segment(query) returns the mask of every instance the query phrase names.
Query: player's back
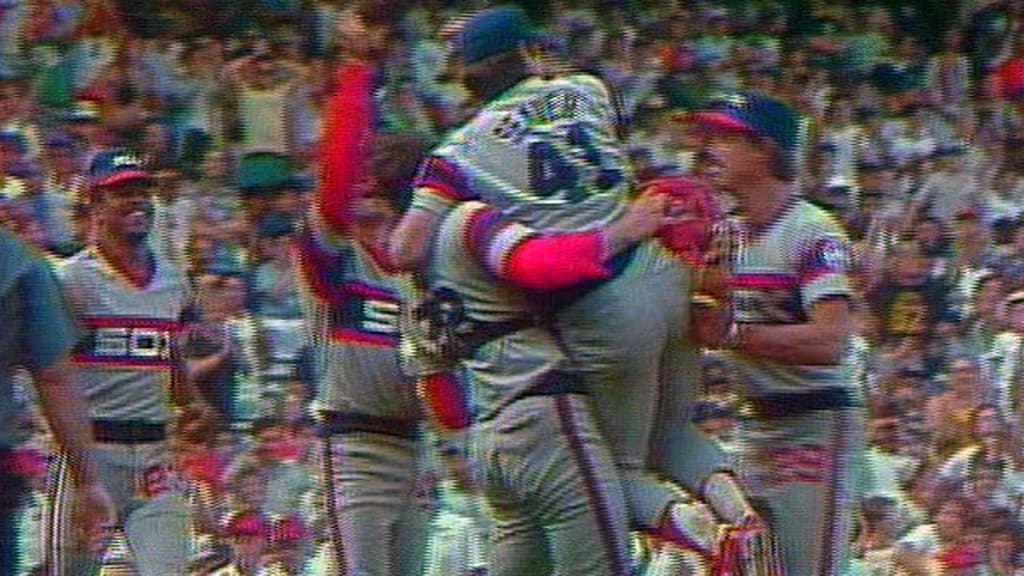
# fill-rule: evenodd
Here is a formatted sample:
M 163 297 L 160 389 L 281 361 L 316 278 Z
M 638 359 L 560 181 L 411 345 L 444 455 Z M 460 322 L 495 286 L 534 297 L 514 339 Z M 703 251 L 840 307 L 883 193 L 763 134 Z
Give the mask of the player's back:
M 95 248 L 88 248 L 66 261 L 59 270 L 62 287 L 84 332 L 74 354 L 92 418 L 165 422 L 171 418 L 170 406 L 171 338 L 181 329 L 180 318 L 187 301 L 187 283 L 177 268 L 159 255 L 154 255 L 154 274 L 147 286 L 134 286 L 104 259 Z
M 579 74 L 547 80 L 535 76 L 525 80 L 491 102 L 468 124 L 455 132 L 434 153 L 456 166 L 477 198 L 499 209 L 510 218 L 547 231 L 577 230 L 602 226 L 621 215 L 624 209 L 623 202 L 631 191 L 632 178 L 624 148 L 617 138 L 614 107 L 605 87 L 593 76 Z
M 483 204 L 473 201 L 461 204 L 448 214 L 441 226 L 428 274 L 431 290 L 447 289 L 459 294 L 461 308 L 469 320 L 480 323 L 499 323 L 521 319 L 537 311 L 527 292 L 499 279 L 478 260 L 468 231 L 479 214 L 488 208 Z M 481 346 L 465 365 L 474 388 L 474 396 L 479 420 L 486 421 L 536 384 L 538 378 L 551 371 L 565 369 L 565 359 L 553 334 L 543 325 L 519 330 Z

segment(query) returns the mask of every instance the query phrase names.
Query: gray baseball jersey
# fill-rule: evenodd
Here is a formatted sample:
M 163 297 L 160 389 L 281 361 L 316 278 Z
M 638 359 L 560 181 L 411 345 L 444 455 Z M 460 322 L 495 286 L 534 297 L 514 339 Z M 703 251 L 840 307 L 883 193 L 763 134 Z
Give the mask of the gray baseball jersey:
M 777 221 L 755 237 L 741 239 L 733 267 L 732 302 L 736 321 L 742 323 L 791 324 L 806 322 L 810 308 L 820 300 L 834 297 L 851 298 L 852 290 L 847 274 L 849 263 L 849 242 L 840 225 L 828 213 L 808 202 L 794 199 Z M 853 386 L 844 377 L 843 366 L 790 366 L 735 354 L 734 359 L 747 377 L 748 393 L 752 395 L 788 392 L 804 392 L 809 390 Z
M 141 420 L 152 422 L 166 422 L 171 418 L 170 389 L 171 359 L 171 339 L 180 331 L 180 316 L 189 296 L 186 280 L 173 265 L 159 255 L 154 256 L 155 272 L 150 284 L 142 288 L 134 286 L 109 264 L 95 248 L 90 248 L 67 260 L 58 271 L 64 291 L 85 333 L 74 355 L 92 419 Z
M 747 394 L 755 409 L 755 417 L 745 422 L 740 447 L 741 469 L 753 493 L 767 502 L 767 514 L 778 539 L 787 574 L 791 576 L 832 576 L 843 574 L 849 558 L 856 471 L 861 462 L 864 423 L 855 384 L 843 377 L 850 373 L 841 366 L 801 366 L 787 365 L 735 352 L 730 356 L 741 371 Z M 852 297 L 848 276 L 848 242 L 839 225 L 825 212 L 806 201 L 794 198 L 775 220 L 758 233 L 743 232 L 733 260 L 733 303 L 737 323 L 796 324 L 807 322 L 813 305 L 826 299 Z
M 495 514 L 494 551 L 490 573 L 501 576 L 556 573 L 570 575 L 628 574 L 627 529 L 623 497 L 611 455 L 597 429 L 588 399 L 572 386 L 568 362 L 554 333 L 543 325 L 521 329 L 482 345 L 464 364 L 478 411 L 473 437 L 485 493 Z M 456 207 L 442 223 L 428 275 L 430 290 L 447 289 L 457 294 L 466 318 L 480 324 L 518 319 L 534 309 L 527 293 L 499 279 L 509 251 L 534 233 L 521 225 L 509 222 L 492 231 L 486 242 L 472 231 L 483 219 L 495 217 L 497 212 L 480 202 L 466 202 Z
M 420 413 L 412 381 L 401 373 L 397 349 L 400 306 L 413 288 L 409 277 L 387 271 L 367 248 L 344 236 L 332 234 L 316 221 L 299 235 L 298 249 L 307 322 L 319 364 L 318 402 L 325 413 L 326 434 L 324 444 L 322 479 L 333 554 L 350 574 L 364 576 L 418 576 L 422 571 L 422 553 L 425 546 L 426 513 L 416 507 L 415 492 L 423 441 L 419 435 Z
M 332 235 L 317 224 L 303 231 L 298 244 L 303 280 L 303 300 L 307 325 L 320 365 L 319 403 L 327 410 L 348 411 L 389 418 L 417 419 L 418 411 L 414 388 L 400 370 L 396 349 L 399 341 L 398 324 L 401 301 L 409 298 L 413 289 L 411 280 L 407 275 L 390 272 L 363 246 L 344 237 Z
M 172 362 L 171 341 L 180 330 L 180 317 L 188 298 L 186 280 L 161 254 L 153 254 L 154 273 L 147 286 L 134 286 L 106 261 L 97 248 L 89 248 L 66 261 L 59 271 L 63 289 L 84 331 L 74 355 L 92 419 L 122 429 L 139 429 L 168 423 L 172 416 L 170 398 Z M 140 576 L 154 576 L 184 572 L 190 548 L 190 515 L 173 473 L 169 442 L 154 438 L 98 443 L 96 457 L 98 470 L 115 499 L 120 524 L 134 553 L 134 565 Z M 74 499 L 66 462 L 60 460 L 51 479 L 52 506 L 45 519 L 48 528 L 44 536 L 49 561 L 64 574 L 90 573 L 92 557 L 74 542 L 70 513 Z

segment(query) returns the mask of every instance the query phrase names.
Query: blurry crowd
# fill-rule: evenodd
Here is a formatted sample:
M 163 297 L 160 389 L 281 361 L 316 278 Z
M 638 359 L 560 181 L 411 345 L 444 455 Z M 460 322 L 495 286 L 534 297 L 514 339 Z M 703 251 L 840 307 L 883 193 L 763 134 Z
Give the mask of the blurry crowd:
M 526 4 L 577 67 L 599 74 L 619 96 L 632 158 L 639 177 L 701 172 L 701 136 L 672 120 L 723 92 L 757 88 L 785 98 L 808 116 L 801 187 L 845 222 L 855 243 L 855 274 L 862 297 L 856 304 L 859 334 L 850 346 L 850 372 L 869 401 L 871 447 L 864 461 L 857 542 L 859 574 L 934 573 L 1002 576 L 1024 573 L 1024 46 L 1024 0 L 901 1 L 735 0 L 676 2 L 557 0 Z M 96 150 L 120 145 L 143 153 L 158 173 L 154 245 L 187 271 L 194 288 L 185 353 L 200 388 L 220 417 L 216 427 L 183 415 L 177 431 L 180 471 L 195 509 L 196 574 L 208 574 L 218 565 L 273 566 L 283 574 L 324 574 L 324 518 L 319 518 L 314 393 L 316 360 L 306 343 L 289 241 L 316 180 L 321 120 L 339 50 L 336 23 L 346 10 L 346 0 L 124 0 L 0 0 L 0 222 L 57 260 L 73 254 L 91 241 L 84 172 Z M 445 23 L 487 2 L 392 2 L 402 19 L 377 97 L 379 124 L 434 141 L 472 112 L 472 105 L 446 72 Z M 485 519 L 440 447 L 423 482 L 420 505 L 436 514 L 430 554 L 437 574 L 482 574 Z M 712 352 L 705 356 L 704 397 L 690 416 L 726 446 L 734 445 L 745 410 L 736 373 Z M 25 504 L 24 534 L 38 526 L 48 452 L 45 431 L 26 391 L 21 465 L 40 491 Z M 41 560 L 31 544 L 22 562 L 26 573 Z M 112 546 L 110 564 L 127 552 Z

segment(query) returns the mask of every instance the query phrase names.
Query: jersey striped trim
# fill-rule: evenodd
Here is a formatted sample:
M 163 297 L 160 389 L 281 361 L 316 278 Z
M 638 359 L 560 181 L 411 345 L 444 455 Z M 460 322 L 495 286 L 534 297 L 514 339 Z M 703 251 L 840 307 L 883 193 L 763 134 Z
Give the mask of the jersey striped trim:
M 111 370 L 154 371 L 167 371 L 173 369 L 173 362 L 169 360 L 150 360 L 116 359 L 99 358 L 80 354 L 76 354 L 72 356 L 72 363 L 78 366 L 107 369 Z
M 436 156 L 432 156 L 425 161 L 414 184 L 414 188 L 425 188 L 434 190 L 438 194 L 452 202 L 457 202 L 470 200 L 476 197 L 468 180 L 456 165 L 449 160 Z
M 536 235 L 532 230 L 520 224 L 505 219 L 498 210 L 488 207 L 482 207 L 471 215 L 466 230 L 466 246 L 471 253 L 495 275 L 503 278 L 507 260 L 516 247 L 526 240 Z
M 339 328 L 330 330 L 330 337 L 333 342 L 338 343 L 348 343 L 369 346 L 392 348 L 398 347 L 399 341 L 398 337 L 379 334 L 375 334 L 350 328 Z
M 409 209 L 421 210 L 435 215 L 439 217 L 444 217 L 457 203 L 442 192 L 433 188 L 427 187 L 420 187 L 415 190 L 413 194 L 413 199 Z
M 355 282 L 348 282 L 343 285 L 342 289 L 346 294 L 374 300 L 379 300 L 399 303 L 400 299 L 393 291 L 365 283 Z
M 180 332 L 183 328 L 180 322 L 173 320 L 133 317 L 87 317 L 79 320 L 82 327 L 91 329 L 96 328 L 116 328 L 149 329 L 171 332 Z
M 734 288 L 747 289 L 787 289 L 796 288 L 799 284 L 798 279 L 792 276 L 784 274 L 745 274 L 736 276 L 729 281 L 729 285 Z

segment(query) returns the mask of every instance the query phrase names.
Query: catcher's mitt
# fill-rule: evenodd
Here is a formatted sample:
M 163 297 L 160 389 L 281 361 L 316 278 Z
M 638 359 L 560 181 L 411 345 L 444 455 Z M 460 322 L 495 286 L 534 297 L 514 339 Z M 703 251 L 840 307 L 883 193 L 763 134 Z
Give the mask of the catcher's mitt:
M 725 215 L 710 186 L 688 177 L 674 177 L 653 180 L 644 184 L 643 188 L 647 191 L 663 194 L 669 197 L 669 215 L 675 221 L 664 226 L 659 230 L 658 235 L 664 246 L 690 265 L 702 267 L 705 263 L 705 255 L 710 248 L 713 225 Z

